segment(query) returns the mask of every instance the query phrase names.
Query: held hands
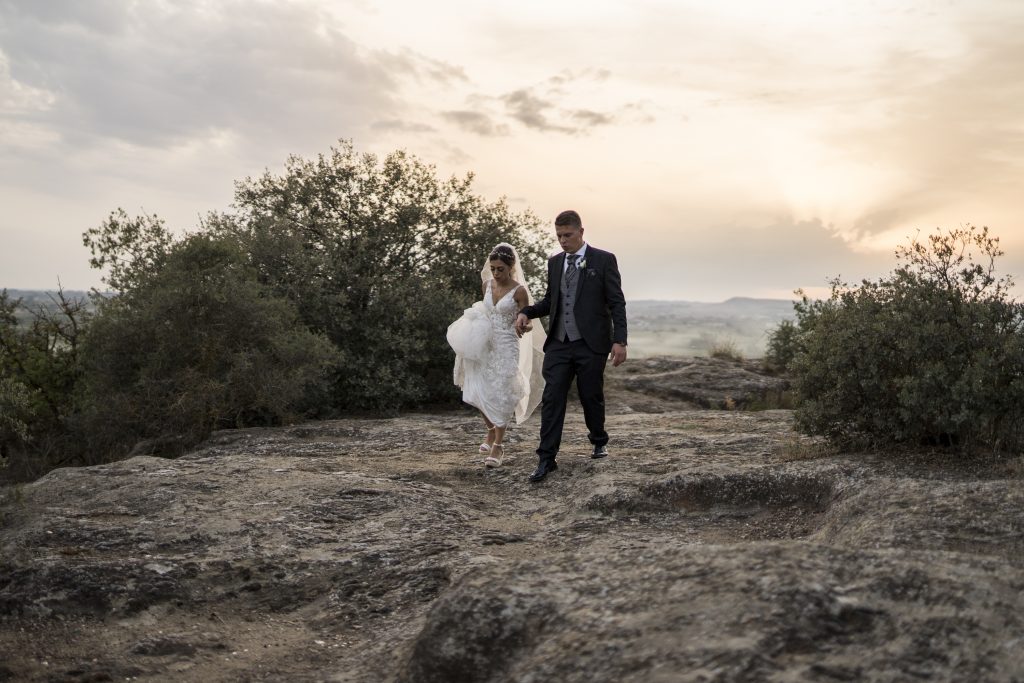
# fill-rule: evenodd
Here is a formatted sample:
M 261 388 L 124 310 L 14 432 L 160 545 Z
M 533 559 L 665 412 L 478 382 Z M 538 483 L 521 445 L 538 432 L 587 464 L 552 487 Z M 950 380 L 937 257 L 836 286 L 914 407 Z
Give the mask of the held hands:
M 626 346 L 618 343 L 614 343 L 610 355 L 613 367 L 617 367 L 626 360 L 627 354 Z
M 525 333 L 533 329 L 528 317 L 524 314 L 520 313 L 517 317 L 515 323 L 515 329 L 517 336 L 521 337 Z

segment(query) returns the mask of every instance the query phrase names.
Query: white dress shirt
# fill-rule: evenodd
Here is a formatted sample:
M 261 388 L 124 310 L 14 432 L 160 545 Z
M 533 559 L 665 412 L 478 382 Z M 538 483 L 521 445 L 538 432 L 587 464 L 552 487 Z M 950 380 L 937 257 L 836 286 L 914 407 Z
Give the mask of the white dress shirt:
M 585 252 L 587 248 L 587 243 L 584 243 L 582 247 L 577 251 L 573 253 L 579 257 L 576 262 L 578 269 L 580 261 L 584 260 L 585 256 Z M 568 261 L 570 260 L 566 258 L 563 263 L 563 274 L 565 273 L 568 267 Z

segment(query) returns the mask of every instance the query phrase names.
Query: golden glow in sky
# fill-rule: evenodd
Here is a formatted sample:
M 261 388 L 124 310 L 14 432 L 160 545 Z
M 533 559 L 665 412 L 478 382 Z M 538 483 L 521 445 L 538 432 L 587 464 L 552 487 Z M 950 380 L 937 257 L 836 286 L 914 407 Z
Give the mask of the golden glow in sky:
M 590 242 L 617 252 L 629 298 L 718 300 L 733 296 L 788 297 L 797 286 L 816 291 L 829 276 L 876 277 L 893 267 L 892 248 L 914 232 L 969 223 L 989 226 L 1007 249 L 1001 272 L 1024 272 L 1024 228 L 1018 197 L 1024 177 L 1024 4 L 1000 1 L 784 2 L 521 1 L 517 2 L 301 1 L 286 2 L 38 3 L 25 0 L 0 5 L 0 200 L 6 208 L 0 218 L 0 286 L 34 288 L 95 285 L 78 236 L 116 207 L 158 213 L 179 229 L 194 227 L 200 214 L 229 205 L 233 180 L 280 166 L 286 155 L 324 152 L 337 138 L 351 138 L 358 149 L 383 153 L 402 147 L 449 174 L 476 173 L 478 192 L 549 218 L 566 207 L 581 211 Z

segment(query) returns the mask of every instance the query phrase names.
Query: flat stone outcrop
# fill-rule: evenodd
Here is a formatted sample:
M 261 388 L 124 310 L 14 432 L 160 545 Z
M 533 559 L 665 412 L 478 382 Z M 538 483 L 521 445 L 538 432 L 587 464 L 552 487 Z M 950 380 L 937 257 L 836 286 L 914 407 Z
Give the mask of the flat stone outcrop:
M 782 402 L 784 392 L 790 388 L 788 378 L 767 374 L 759 360 L 738 360 L 703 357 L 686 358 L 656 357 L 629 362 L 611 375 L 612 383 L 632 393 L 671 402 L 683 402 L 694 407 L 714 409 L 745 409 L 778 405 Z
M 590 547 L 543 562 L 526 561 L 483 570 L 461 580 L 436 603 L 414 645 L 402 681 L 562 681 L 572 683 L 631 681 L 908 680 L 1012 680 L 1020 674 L 1020 571 L 997 577 L 983 560 L 962 558 L 951 565 L 941 553 L 933 555 L 933 562 L 909 561 L 895 550 L 846 550 L 794 541 L 746 545 L 681 545 L 673 534 L 640 533 L 630 545 L 615 549 Z
M 687 410 L 668 400 L 659 413 L 633 408 L 627 401 L 656 400 L 618 386 L 609 423 L 611 457 L 591 461 L 581 414 L 570 411 L 558 470 L 540 484 L 529 484 L 538 423 L 510 429 L 506 465 L 487 471 L 477 450 L 482 424 L 468 411 L 384 419 L 340 420 L 275 429 L 222 432 L 175 461 L 142 456 L 109 465 L 55 471 L 33 483 L 0 491 L 0 680 L 405 681 L 1020 681 L 1024 670 L 1024 459 L 981 458 L 965 463 L 952 453 L 838 455 L 792 432 L 790 411 Z

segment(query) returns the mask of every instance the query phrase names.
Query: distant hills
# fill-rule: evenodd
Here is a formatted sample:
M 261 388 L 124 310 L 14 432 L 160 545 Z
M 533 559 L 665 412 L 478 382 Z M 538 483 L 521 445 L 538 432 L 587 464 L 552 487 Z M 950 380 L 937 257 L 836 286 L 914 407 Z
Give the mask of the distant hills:
M 25 304 L 31 305 L 37 303 L 44 303 L 49 302 L 51 296 L 56 296 L 57 290 L 31 290 L 11 289 L 5 289 L 11 299 L 22 299 Z M 90 292 L 83 290 L 72 290 L 64 289 L 64 295 L 68 298 L 87 298 Z
M 762 357 L 769 332 L 783 320 L 794 318 L 793 305 L 791 300 L 735 297 L 719 303 L 680 301 L 640 300 L 627 302 L 630 356 L 637 357 L 660 355 L 674 355 L 695 356 L 706 355 L 715 345 L 730 344 L 746 357 Z
M 701 302 L 665 300 L 631 300 L 626 304 L 630 310 L 656 311 L 667 310 L 699 314 L 732 316 L 736 315 L 773 316 L 778 313 L 785 315 L 791 314 L 793 309 L 792 300 L 752 298 L 748 297 L 734 297 L 721 302 Z
M 30 311 L 45 310 L 52 310 L 56 308 L 54 302 L 57 296 L 57 290 L 35 290 L 5 289 L 11 300 L 21 300 L 23 307 L 29 310 L 21 309 L 15 313 L 20 325 L 32 319 Z M 89 292 L 82 290 L 64 290 L 64 297 L 69 300 L 88 300 Z M 90 303 L 87 307 L 91 307 Z
M 792 300 L 734 297 L 718 303 L 662 300 L 631 300 L 627 302 L 629 325 L 629 349 L 631 358 L 658 355 L 706 355 L 711 348 L 722 343 L 732 343 L 745 357 L 760 357 L 764 352 L 768 332 L 783 320 L 794 318 Z M 52 307 L 53 290 L 31 290 L 7 289 L 10 298 L 21 299 L 29 308 Z M 88 298 L 89 292 L 80 290 L 63 290 L 67 298 Z

